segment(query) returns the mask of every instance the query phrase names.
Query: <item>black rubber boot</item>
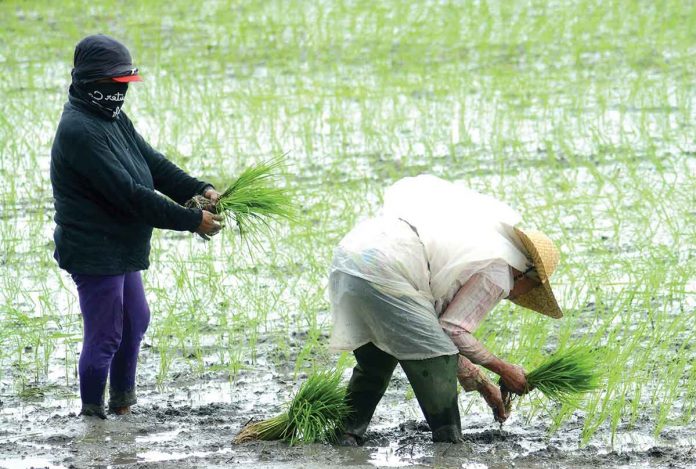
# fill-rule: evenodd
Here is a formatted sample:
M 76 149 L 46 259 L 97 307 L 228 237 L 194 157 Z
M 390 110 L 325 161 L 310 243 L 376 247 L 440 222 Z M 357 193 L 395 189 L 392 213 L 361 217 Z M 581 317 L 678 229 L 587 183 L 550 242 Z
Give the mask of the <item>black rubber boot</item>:
M 457 374 L 458 355 L 450 355 L 421 360 L 402 360 L 400 363 L 406 374 L 417 398 L 422 411 L 431 429 L 434 442 L 449 442 L 456 443 L 461 442 L 461 423 L 457 398 Z
M 369 343 L 353 351 L 357 362 L 348 386 L 346 400 L 351 410 L 350 414 L 345 423 L 345 432 L 359 444 L 362 444 L 364 434 L 378 404 L 385 392 L 397 363 L 397 359 L 381 350 L 371 343 Z M 343 438 L 338 441 L 351 440 L 348 438 Z

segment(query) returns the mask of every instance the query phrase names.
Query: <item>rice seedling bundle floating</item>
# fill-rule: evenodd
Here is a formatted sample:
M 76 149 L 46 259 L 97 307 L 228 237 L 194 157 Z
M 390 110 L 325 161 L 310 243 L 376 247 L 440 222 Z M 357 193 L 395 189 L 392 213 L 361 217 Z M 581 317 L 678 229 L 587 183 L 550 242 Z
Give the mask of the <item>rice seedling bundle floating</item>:
M 201 195 L 195 196 L 186 203 L 187 207 L 199 208 L 214 213 L 223 215 L 229 220 L 235 222 L 242 237 L 255 238 L 267 229 L 269 222 L 283 219 L 289 221 L 296 221 L 296 210 L 290 190 L 279 185 L 279 175 L 284 166 L 284 155 L 246 168 L 238 177 L 221 195 L 215 204 Z
M 322 441 L 334 442 L 343 429 L 344 421 L 348 414 L 349 409 L 345 401 L 346 387 L 341 384 L 341 373 L 337 370 L 317 372 L 309 376 L 307 380 L 300 388 L 289 403 L 285 412 L 271 419 L 249 423 L 243 428 L 234 439 L 235 444 L 255 440 L 282 440 L 292 445 L 299 443 L 310 443 Z
M 598 351 L 589 347 L 576 346 L 555 353 L 548 358 L 532 371 L 526 375 L 528 390 L 537 389 L 550 399 L 563 404 L 571 404 L 584 394 L 596 390 L 601 386 L 603 374 Z M 507 395 L 506 407 L 510 406 L 512 399 L 512 394 Z

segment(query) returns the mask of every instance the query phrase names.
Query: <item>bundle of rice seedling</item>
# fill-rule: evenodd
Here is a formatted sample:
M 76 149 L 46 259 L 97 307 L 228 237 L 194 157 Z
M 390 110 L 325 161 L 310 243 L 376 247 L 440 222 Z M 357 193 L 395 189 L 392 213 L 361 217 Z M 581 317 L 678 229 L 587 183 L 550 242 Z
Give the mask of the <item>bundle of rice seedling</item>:
M 556 352 L 535 369 L 526 375 L 529 390 L 538 389 L 547 397 L 557 402 L 567 404 L 574 402 L 585 393 L 598 389 L 601 385 L 603 372 L 601 370 L 598 351 L 588 347 L 577 346 L 565 350 Z M 508 393 L 505 407 L 509 407 L 512 400 L 512 395 Z
M 292 195 L 288 189 L 278 186 L 278 174 L 284 166 L 283 156 L 249 167 L 223 192 L 215 204 L 203 196 L 195 196 L 186 203 L 186 207 L 193 207 L 202 209 L 225 216 L 236 223 L 241 236 L 254 238 L 267 227 L 270 221 L 282 219 L 291 221 L 295 220 L 296 209 L 292 201 Z
M 576 346 L 563 351 L 556 352 L 539 366 L 527 375 L 527 381 L 530 388 L 539 389 L 546 397 L 559 402 L 568 402 L 585 393 L 593 391 L 600 387 L 602 374 L 600 369 L 599 354 L 593 348 Z
M 234 443 L 241 443 L 253 440 L 283 440 L 292 445 L 299 442 L 306 443 L 321 441 L 333 442 L 342 431 L 344 421 L 350 410 L 345 401 L 346 387 L 341 384 L 341 373 L 336 370 L 318 372 L 312 374 L 300 388 L 287 406 L 287 410 L 282 414 L 270 419 L 247 424 L 235 438 Z

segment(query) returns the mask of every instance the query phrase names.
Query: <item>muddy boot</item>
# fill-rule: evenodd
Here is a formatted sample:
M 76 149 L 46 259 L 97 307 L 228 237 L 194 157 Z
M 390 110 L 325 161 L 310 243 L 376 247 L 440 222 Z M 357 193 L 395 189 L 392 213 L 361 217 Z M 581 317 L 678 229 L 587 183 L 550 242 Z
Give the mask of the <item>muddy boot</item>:
M 353 351 L 357 362 L 348 386 L 346 399 L 351 411 L 345 423 L 345 435 L 339 439 L 339 443 L 343 442 L 360 444 L 364 442 L 363 437 L 377 405 L 384 394 L 397 363 L 394 357 L 381 350 L 371 343 L 369 343 Z M 346 446 L 354 446 L 351 444 L 346 444 Z
M 361 442 L 358 442 L 359 438 L 349 433 L 344 433 L 338 437 L 337 442 L 338 446 L 349 447 L 357 447 L 361 445 Z M 362 440 L 362 438 L 359 439 Z
M 456 443 L 461 442 L 461 424 L 457 396 L 457 374 L 458 355 L 450 355 L 421 360 L 402 360 L 400 363 L 405 372 L 417 398 L 422 411 L 431 429 L 434 442 L 449 442 Z
M 129 391 L 120 391 L 116 390 L 112 387 L 109 388 L 109 403 L 108 405 L 109 413 L 117 415 L 124 415 L 130 413 L 130 406 L 135 404 L 137 401 L 134 389 Z
M 89 404 L 83 403 L 81 411 L 79 415 L 83 416 L 96 417 L 103 419 L 108 419 L 104 411 L 104 406 L 101 404 Z

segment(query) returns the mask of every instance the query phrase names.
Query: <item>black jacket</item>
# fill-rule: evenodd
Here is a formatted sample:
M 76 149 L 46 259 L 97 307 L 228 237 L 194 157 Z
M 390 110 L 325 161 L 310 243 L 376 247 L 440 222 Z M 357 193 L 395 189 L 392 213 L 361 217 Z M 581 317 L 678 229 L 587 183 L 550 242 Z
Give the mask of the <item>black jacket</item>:
M 65 105 L 52 147 L 50 173 L 54 198 L 56 227 L 54 234 L 56 249 L 55 256 L 61 268 L 71 273 L 98 275 L 114 275 L 148 268 L 151 235 L 153 227 L 183 231 L 195 231 L 201 222 L 202 212 L 197 209 L 187 209 L 180 205 L 194 195 L 201 192 L 209 185 L 188 175 L 155 150 L 137 133 L 128 117 L 123 112 L 114 120 L 105 119 L 86 103 L 71 95 Z M 157 194 L 154 189 L 173 199 L 175 203 Z

